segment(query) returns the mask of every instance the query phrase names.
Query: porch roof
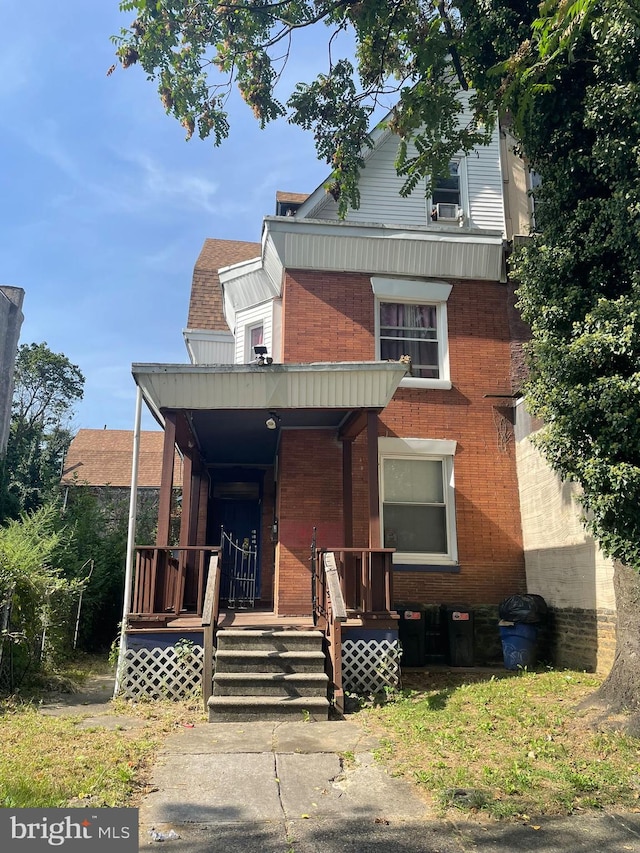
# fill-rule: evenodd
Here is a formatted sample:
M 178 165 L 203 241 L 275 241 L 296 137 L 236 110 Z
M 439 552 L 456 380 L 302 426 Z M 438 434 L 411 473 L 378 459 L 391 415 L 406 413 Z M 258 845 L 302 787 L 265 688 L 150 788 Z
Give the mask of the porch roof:
M 208 461 L 265 463 L 273 459 L 278 431 L 265 429 L 265 420 L 272 411 L 278 415 L 280 429 L 323 428 L 336 429 L 346 422 L 351 412 L 363 409 L 382 410 L 387 406 L 406 371 L 405 365 L 395 362 L 342 362 L 334 363 L 251 365 L 200 365 L 134 364 L 131 371 L 147 405 L 160 424 L 164 426 L 164 410 L 191 412 L 191 424 Z

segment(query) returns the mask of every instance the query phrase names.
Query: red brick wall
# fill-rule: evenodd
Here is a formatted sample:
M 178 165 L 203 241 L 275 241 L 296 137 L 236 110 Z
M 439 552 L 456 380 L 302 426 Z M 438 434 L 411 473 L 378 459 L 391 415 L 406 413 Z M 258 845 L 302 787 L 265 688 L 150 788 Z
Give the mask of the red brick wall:
M 332 430 L 284 430 L 281 436 L 278 477 L 278 496 L 279 542 L 277 551 L 276 608 L 281 615 L 300 615 L 311 613 L 310 549 L 314 524 L 317 528 L 317 543 L 325 548 L 343 544 L 342 494 L 342 449 Z
M 394 582 L 397 601 L 493 603 L 525 588 L 525 583 L 510 401 L 485 395 L 511 394 L 508 295 L 506 284 L 455 280 L 448 304 L 449 348 L 452 390 L 400 389 L 380 418 L 380 435 L 455 440 L 456 521 L 460 573 L 396 572 Z M 289 362 L 374 360 L 375 356 L 374 325 L 374 302 L 369 275 L 286 271 L 283 305 L 283 361 Z M 313 524 L 333 526 L 341 520 L 341 457 L 339 443 L 324 436 L 304 432 L 282 434 L 280 478 L 280 606 L 303 606 L 298 586 L 308 569 L 308 542 Z M 362 434 L 354 444 L 354 546 L 367 544 L 367 490 L 366 437 Z

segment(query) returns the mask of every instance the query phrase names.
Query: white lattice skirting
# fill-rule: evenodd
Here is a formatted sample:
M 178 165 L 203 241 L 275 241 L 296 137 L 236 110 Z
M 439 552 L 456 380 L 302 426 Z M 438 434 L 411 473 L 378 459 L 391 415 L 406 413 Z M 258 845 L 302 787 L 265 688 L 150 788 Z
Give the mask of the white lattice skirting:
M 346 691 L 356 693 L 375 693 L 387 687 L 398 687 L 400 678 L 400 662 L 401 650 L 398 640 L 345 640 L 342 644 L 342 662 L 343 686 Z
M 202 646 L 194 645 L 186 652 L 173 647 L 131 650 L 126 650 L 122 664 L 122 671 L 120 694 L 127 698 L 169 699 L 174 700 L 187 698 L 202 689 L 203 651 Z

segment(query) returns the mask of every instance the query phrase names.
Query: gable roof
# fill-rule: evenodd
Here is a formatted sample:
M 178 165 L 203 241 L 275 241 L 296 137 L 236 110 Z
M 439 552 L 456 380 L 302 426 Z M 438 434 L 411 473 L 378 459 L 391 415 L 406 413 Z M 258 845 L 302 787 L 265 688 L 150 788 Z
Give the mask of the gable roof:
M 130 487 L 133 449 L 133 432 L 128 430 L 80 429 L 72 441 L 66 457 L 61 481 L 64 486 L 73 484 L 95 486 Z M 138 487 L 159 488 L 161 479 L 164 433 L 160 431 L 142 431 L 140 435 L 140 444 L 138 482 Z M 174 485 L 179 486 L 182 481 L 182 460 L 176 452 L 174 466 Z
M 261 256 L 261 243 L 229 240 L 206 239 L 195 265 L 192 282 L 187 328 L 221 331 L 230 331 L 223 312 L 223 297 L 218 274 L 218 269 Z

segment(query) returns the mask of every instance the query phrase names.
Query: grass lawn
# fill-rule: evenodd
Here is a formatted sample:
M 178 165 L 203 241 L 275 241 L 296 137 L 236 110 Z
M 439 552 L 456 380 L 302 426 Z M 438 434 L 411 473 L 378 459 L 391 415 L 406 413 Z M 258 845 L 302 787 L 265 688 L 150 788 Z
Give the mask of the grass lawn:
M 493 677 L 482 672 L 414 672 L 405 677 L 405 689 L 392 694 L 386 704 L 363 708 L 353 717 L 381 739 L 380 757 L 393 773 L 411 779 L 429 800 L 441 806 L 443 812 L 454 807 L 479 815 L 535 821 L 536 816 L 574 813 L 604 807 L 640 810 L 640 740 L 622 733 L 623 725 L 599 724 L 596 712 L 577 707 L 600 683 L 595 676 L 576 672 L 502 673 Z M 199 696 L 189 703 L 117 701 L 104 708 L 110 713 L 138 717 L 141 726 L 127 729 L 79 728 L 80 717 L 49 717 L 38 713 L 36 696 L 30 701 L 0 701 L 0 807 L 91 806 L 136 806 L 147 789 L 150 766 L 166 735 L 182 725 L 205 722 Z M 68 671 L 64 677 L 80 682 L 86 670 Z
M 526 672 L 493 676 L 477 673 L 411 673 L 405 680 L 405 690 L 392 695 L 386 704 L 362 709 L 356 717 L 383 740 L 378 756 L 388 764 L 391 772 L 414 781 L 427 797 L 445 809 L 454 807 L 499 818 L 529 818 L 536 815 L 564 815 L 590 809 L 610 807 L 639 810 L 640 786 L 640 740 L 622 733 L 624 719 L 617 725 L 598 725 L 596 711 L 578 710 L 579 704 L 600 685 L 597 676 L 576 672 L 562 671 Z
M 198 722 L 204 719 L 199 696 L 191 703 L 117 701 L 105 706 L 105 713 L 137 717 L 140 721 L 140 727 L 110 730 L 103 727 L 79 728 L 80 717 L 59 717 L 45 716 L 38 712 L 38 697 L 0 701 L 0 736 L 3 744 L 0 753 L 0 807 L 136 806 L 144 792 L 151 763 L 164 738 L 173 730 L 187 722 Z M 58 683 L 83 689 L 83 680 L 92 672 L 84 665 L 75 665 L 64 672 Z

